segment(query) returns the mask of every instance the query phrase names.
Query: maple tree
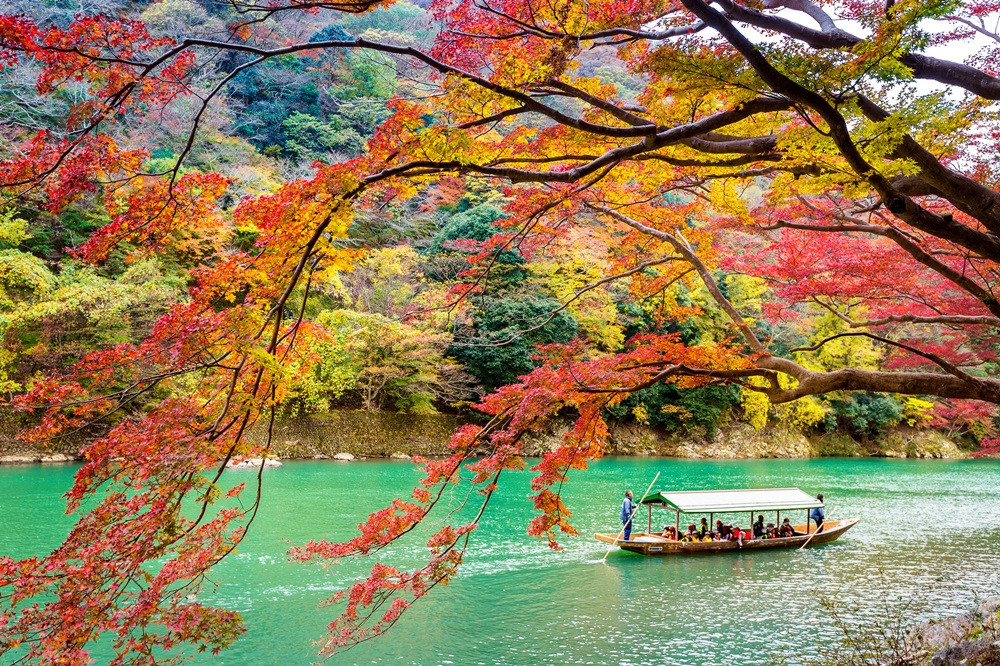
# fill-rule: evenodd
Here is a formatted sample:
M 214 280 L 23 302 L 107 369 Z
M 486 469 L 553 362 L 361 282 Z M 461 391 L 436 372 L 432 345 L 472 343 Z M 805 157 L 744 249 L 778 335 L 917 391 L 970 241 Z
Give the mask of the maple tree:
M 184 643 L 221 650 L 243 631 L 238 614 L 201 604 L 196 596 L 207 570 L 235 548 L 253 518 L 260 494 L 241 504 L 242 486 L 224 493 L 218 484 L 227 461 L 267 451 L 242 437 L 249 427 L 269 425 L 290 387 L 315 364 L 309 343 L 332 335 L 304 316 L 312 291 L 355 262 L 359 253 L 341 243 L 355 217 L 461 177 L 493 180 L 504 187 L 504 215 L 489 238 L 453 240 L 470 261 L 450 295 L 452 308 L 488 292 L 504 253 L 516 252 L 562 304 L 526 319 L 522 334 L 541 329 L 567 308 L 597 318 L 585 323 L 595 338 L 540 346 L 540 367 L 481 401 L 490 422 L 457 430 L 446 459 L 422 462 L 426 475 L 411 497 L 370 515 L 347 543 L 311 542 L 291 551 L 301 561 L 376 554 L 426 519 L 450 483 L 464 483 L 479 506 L 471 522 L 441 527 L 428 541 L 428 564 L 411 572 L 382 565 L 336 599 L 346 605 L 323 650 L 339 650 L 391 628 L 411 602 L 454 575 L 466 545 L 505 471 L 525 469 L 522 440 L 562 413 L 576 416 L 561 446 L 533 465 L 536 515 L 528 530 L 557 546 L 556 534 L 574 532 L 559 491 L 571 472 L 601 455 L 608 433 L 603 414 L 637 392 L 666 382 L 685 389 L 732 384 L 774 406 L 836 391 L 868 391 L 1000 403 L 1000 381 L 990 376 L 1000 312 L 996 292 L 1000 223 L 997 160 L 1000 40 L 985 18 L 1000 13 L 998 2 L 825 0 L 594 0 L 584 3 L 519 0 L 437 0 L 431 8 L 442 29 L 429 51 L 366 36 L 297 41 L 278 29 L 282 16 L 303 12 L 365 13 L 389 2 L 362 1 L 234 3 L 227 39 L 158 37 L 134 19 L 80 15 L 67 26 L 37 25 L 26 17 L 0 13 L 0 64 L 7 68 L 38 66 L 37 91 L 43 97 L 71 87 L 78 92 L 64 132 L 41 131 L 25 138 L 0 165 L 0 180 L 12 196 L 39 195 L 51 211 L 99 191 L 111 220 L 76 251 L 85 261 L 100 262 L 126 243 L 137 256 L 161 252 L 232 222 L 255 231 L 253 245 L 192 269 L 191 297 L 167 311 L 144 340 L 110 346 L 36 382 L 14 404 L 43 418 L 26 436 L 38 440 L 63 435 L 120 412 L 155 389 L 167 396 L 147 413 L 125 418 L 85 449 L 86 460 L 68 496 L 70 510 L 86 510 L 64 544 L 45 557 L 0 560 L 0 648 L 46 662 L 83 663 L 95 638 L 111 634 L 118 661 L 153 661 Z M 317 164 L 313 174 L 223 211 L 226 177 L 184 168 L 211 104 L 241 73 L 290 54 L 363 49 L 419 66 L 434 95 L 396 99 L 362 155 L 334 164 Z M 608 351 L 619 332 L 600 323 L 610 284 L 642 302 L 659 301 L 644 315 L 669 324 L 722 314 L 725 333 L 690 343 L 676 330 L 635 334 L 621 351 Z M 194 101 L 182 148 L 168 167 L 149 170 L 150 154 L 127 141 L 129 123 L 155 122 L 155 112 L 182 98 Z M 613 84 L 576 73 L 589 50 L 612 49 L 645 86 L 629 100 Z M 722 269 L 763 281 L 767 299 L 752 319 L 739 311 L 715 272 Z M 336 130 L 296 116 L 288 129 L 316 135 L 299 152 L 340 145 Z M 771 334 L 774 321 L 807 327 L 798 346 Z M 937 44 L 971 52 L 963 62 L 924 53 Z M 229 55 L 214 78 L 199 77 L 199 63 Z M 578 271 L 564 257 L 575 245 L 580 251 Z

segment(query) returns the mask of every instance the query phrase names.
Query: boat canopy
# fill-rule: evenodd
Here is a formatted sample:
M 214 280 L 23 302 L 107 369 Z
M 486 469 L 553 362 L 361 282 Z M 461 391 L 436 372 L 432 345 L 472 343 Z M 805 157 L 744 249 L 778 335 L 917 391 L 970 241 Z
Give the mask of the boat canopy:
M 783 488 L 781 489 L 746 489 L 703 491 L 660 491 L 649 494 L 641 500 L 641 504 L 654 505 L 663 505 L 673 510 L 685 513 L 719 513 L 753 511 L 807 509 L 824 506 L 822 502 L 797 488 Z

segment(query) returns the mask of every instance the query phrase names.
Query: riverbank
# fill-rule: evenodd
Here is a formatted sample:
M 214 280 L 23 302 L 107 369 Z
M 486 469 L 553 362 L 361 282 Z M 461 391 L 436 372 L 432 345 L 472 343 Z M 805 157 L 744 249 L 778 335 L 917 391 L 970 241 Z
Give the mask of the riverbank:
M 611 437 L 606 451 L 607 455 L 721 459 L 771 458 L 866 457 L 919 458 L 963 458 L 967 455 L 956 443 L 938 431 L 897 428 L 874 440 L 858 441 L 843 433 L 806 434 L 791 429 L 769 428 L 759 431 L 744 423 L 731 424 L 712 433 L 668 432 L 632 423 L 611 424 Z M 319 415 L 303 415 L 279 420 L 274 427 L 271 451 L 275 457 L 283 459 L 317 459 L 352 456 L 356 459 L 447 455 L 447 441 L 461 421 L 453 415 L 414 415 L 343 410 Z M 0 464 L 58 463 L 77 459 L 83 442 L 78 439 L 57 442 L 43 449 L 29 447 L 16 439 L 16 427 L 9 423 L 0 432 Z M 536 457 L 558 445 L 570 422 L 565 422 L 551 432 L 527 439 L 526 453 Z M 251 440 L 261 443 L 265 433 L 259 429 L 249 432 Z

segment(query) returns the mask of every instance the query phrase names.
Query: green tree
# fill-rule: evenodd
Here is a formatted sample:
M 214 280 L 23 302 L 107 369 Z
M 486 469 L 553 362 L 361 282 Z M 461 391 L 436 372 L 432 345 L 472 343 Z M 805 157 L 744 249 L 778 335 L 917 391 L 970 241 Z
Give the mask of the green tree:
M 282 122 L 282 130 L 286 138 L 285 145 L 285 152 L 294 159 L 301 162 L 308 162 L 329 157 L 332 152 L 340 152 L 353 155 L 362 152 L 364 145 L 364 141 L 357 131 L 349 127 L 341 127 L 340 119 L 334 116 L 328 123 L 314 116 L 296 111 Z
M 471 374 L 476 377 L 486 390 L 491 391 L 500 386 L 513 383 L 521 376 L 533 370 L 538 364 L 533 358 L 535 345 L 570 342 L 578 333 L 578 323 L 565 311 L 555 312 L 561 305 L 552 299 L 532 297 L 518 298 L 489 298 L 484 300 L 482 307 L 472 314 L 472 330 L 460 330 L 456 332 L 456 341 L 449 353 L 463 363 Z

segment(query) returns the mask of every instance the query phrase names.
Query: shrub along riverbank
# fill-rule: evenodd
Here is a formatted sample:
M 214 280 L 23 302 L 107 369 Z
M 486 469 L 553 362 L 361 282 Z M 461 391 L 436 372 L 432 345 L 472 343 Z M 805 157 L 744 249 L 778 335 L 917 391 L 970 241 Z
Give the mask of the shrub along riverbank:
M 785 428 L 756 429 L 740 422 L 717 429 L 712 433 L 669 431 L 631 423 L 619 423 L 611 425 L 611 439 L 607 451 L 609 455 L 644 456 L 669 456 L 689 458 L 778 458 L 844 456 L 877 456 L 907 458 L 961 458 L 968 454 L 940 431 L 899 428 L 888 431 L 876 439 L 857 440 L 845 433 L 808 434 Z M 448 437 L 461 421 L 453 415 L 414 415 L 380 412 L 337 410 L 323 414 L 286 417 L 275 424 L 272 452 L 279 458 L 332 457 L 338 453 L 349 453 L 356 457 L 389 457 L 394 454 L 419 455 L 440 455 L 446 453 Z M 16 440 L 16 424 L 8 422 L 0 430 L 0 463 L 63 462 L 76 456 L 83 442 L 80 438 L 60 440 L 44 448 L 29 447 Z M 531 440 L 528 453 L 536 456 L 555 446 L 563 433 L 560 428 Z M 258 440 L 264 433 L 256 430 L 250 436 Z

